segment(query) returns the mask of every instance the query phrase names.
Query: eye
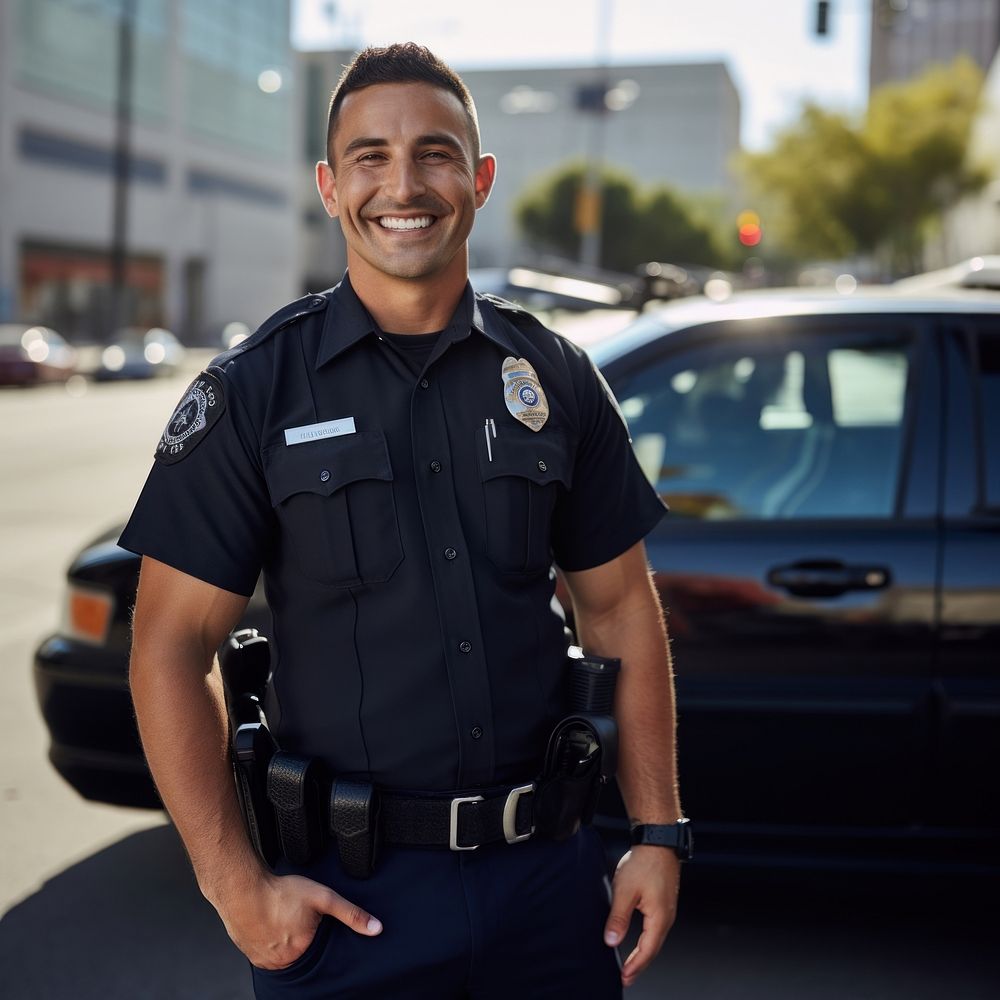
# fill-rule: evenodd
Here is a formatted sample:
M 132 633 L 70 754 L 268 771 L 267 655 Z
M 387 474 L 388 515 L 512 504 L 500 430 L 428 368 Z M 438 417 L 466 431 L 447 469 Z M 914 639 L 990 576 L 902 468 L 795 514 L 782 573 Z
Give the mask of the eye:
M 384 158 L 383 154 L 375 152 L 371 152 L 367 153 L 364 153 L 358 156 L 357 162 L 362 163 L 369 164 L 381 162 Z
M 448 154 L 440 150 L 428 150 L 423 155 L 423 159 L 441 160 L 448 159 Z

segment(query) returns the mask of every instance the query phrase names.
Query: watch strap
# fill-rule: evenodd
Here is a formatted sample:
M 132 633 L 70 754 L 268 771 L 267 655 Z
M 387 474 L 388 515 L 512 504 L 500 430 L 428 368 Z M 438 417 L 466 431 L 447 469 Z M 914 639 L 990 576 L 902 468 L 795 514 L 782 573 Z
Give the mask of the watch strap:
M 689 819 L 684 818 L 673 824 L 638 824 L 631 828 L 630 841 L 633 846 L 647 845 L 664 847 L 674 850 L 681 860 L 689 860 L 693 855 L 693 838 Z

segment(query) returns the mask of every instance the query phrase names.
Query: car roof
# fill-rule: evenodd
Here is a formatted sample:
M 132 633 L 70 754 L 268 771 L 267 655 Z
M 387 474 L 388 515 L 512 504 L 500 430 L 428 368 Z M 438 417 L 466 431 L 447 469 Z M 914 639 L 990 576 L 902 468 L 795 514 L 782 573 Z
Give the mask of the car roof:
M 1000 293 L 986 290 L 956 289 L 938 289 L 918 294 L 889 286 L 859 287 L 849 294 L 840 294 L 829 288 L 785 288 L 737 292 L 719 302 L 702 296 L 680 299 L 643 312 L 633 323 L 586 346 L 599 366 L 661 337 L 686 328 L 713 323 L 812 316 L 861 315 L 969 314 L 986 312 L 1000 316 Z

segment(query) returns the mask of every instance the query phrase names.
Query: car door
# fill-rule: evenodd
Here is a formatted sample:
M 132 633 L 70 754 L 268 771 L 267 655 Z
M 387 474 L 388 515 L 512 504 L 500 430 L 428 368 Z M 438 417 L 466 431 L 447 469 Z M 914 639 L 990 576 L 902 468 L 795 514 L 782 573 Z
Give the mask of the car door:
M 934 783 L 930 800 L 934 807 L 927 820 L 934 826 L 967 832 L 976 831 L 992 842 L 994 860 L 1000 831 L 1000 807 L 993 768 L 1000 762 L 1000 315 L 986 315 L 951 321 L 946 338 L 948 401 L 945 459 L 945 505 L 938 702 Z
M 685 810 L 699 821 L 700 836 L 738 824 L 748 837 L 783 830 L 820 833 L 907 827 L 919 819 L 927 758 L 935 593 L 938 373 L 927 361 L 929 329 L 920 319 L 849 314 L 715 323 L 674 333 L 604 367 L 627 420 L 642 467 L 672 510 L 646 542 L 668 617 L 677 672 L 680 770 Z

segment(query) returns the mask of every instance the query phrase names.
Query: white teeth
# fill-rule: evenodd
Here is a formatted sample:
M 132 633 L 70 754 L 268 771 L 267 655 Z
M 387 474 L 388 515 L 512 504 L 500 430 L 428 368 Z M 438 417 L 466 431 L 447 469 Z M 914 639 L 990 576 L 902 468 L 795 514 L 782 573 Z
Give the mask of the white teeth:
M 385 217 L 379 217 L 379 222 L 382 227 L 395 230 L 408 230 L 426 228 L 430 226 L 433 221 L 433 217 L 428 216 L 413 218 Z

